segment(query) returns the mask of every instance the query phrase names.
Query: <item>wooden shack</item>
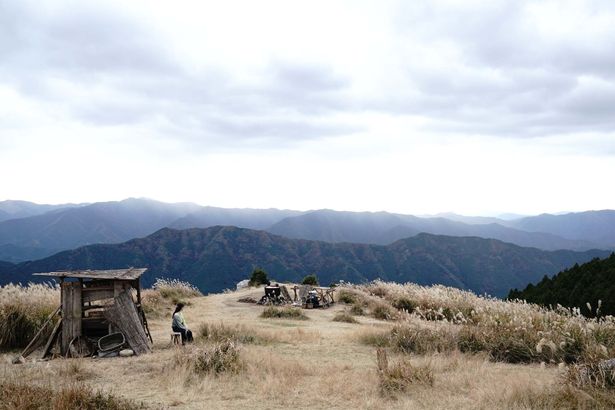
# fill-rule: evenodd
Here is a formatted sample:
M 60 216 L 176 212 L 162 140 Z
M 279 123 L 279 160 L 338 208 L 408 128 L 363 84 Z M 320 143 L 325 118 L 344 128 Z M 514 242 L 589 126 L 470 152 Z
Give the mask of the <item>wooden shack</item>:
M 73 346 L 77 343 L 94 346 L 97 340 L 113 333 L 120 332 L 125 336 L 127 344 L 138 354 L 150 351 L 151 336 L 141 302 L 140 278 L 147 268 L 130 268 L 111 270 L 86 270 L 37 273 L 33 275 L 59 278 L 61 291 L 61 305 L 59 311 L 61 318 L 55 326 L 42 354 L 43 358 L 48 355 L 54 345 L 59 343 L 59 349 L 62 356 L 74 355 Z

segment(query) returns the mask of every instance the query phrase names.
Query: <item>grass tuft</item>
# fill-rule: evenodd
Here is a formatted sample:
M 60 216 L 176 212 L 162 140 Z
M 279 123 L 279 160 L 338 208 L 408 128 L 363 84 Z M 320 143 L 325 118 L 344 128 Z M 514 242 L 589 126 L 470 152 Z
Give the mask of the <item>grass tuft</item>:
M 11 382 L 0 382 L 0 407 L 4 409 L 39 409 L 46 410 L 65 409 L 110 410 L 129 410 L 143 408 L 145 407 L 127 400 L 99 391 L 94 391 L 90 388 L 82 384 L 78 384 L 65 387 L 58 391 L 30 384 L 26 384 Z
M 341 322 L 355 324 L 359 323 L 353 316 L 345 312 L 339 312 L 333 317 L 332 321 L 337 322 Z
M 199 336 L 203 339 L 214 342 L 221 342 L 226 340 L 230 340 L 236 343 L 249 344 L 263 344 L 269 341 L 265 336 L 258 333 L 255 330 L 242 325 L 236 325 L 234 326 L 226 325 L 221 322 L 217 324 L 205 323 L 200 326 L 198 332 Z
M 380 348 L 376 350 L 377 360 L 377 366 L 379 385 L 381 395 L 389 397 L 407 391 L 410 386 L 415 384 L 419 384 L 427 386 L 433 386 L 434 380 L 433 370 L 430 365 L 415 366 L 405 359 L 389 365 L 387 354 L 385 349 Z
M 175 366 L 188 368 L 194 375 L 201 376 L 209 374 L 214 375 L 218 375 L 224 373 L 238 373 L 245 368 L 245 364 L 240 354 L 240 348 L 238 344 L 231 340 L 227 340 L 205 347 L 194 347 L 187 349 L 178 351 L 175 355 Z
M 300 308 L 287 307 L 283 307 L 269 306 L 262 311 L 261 317 L 266 318 L 275 318 L 299 320 L 307 320 L 308 318 L 303 312 Z

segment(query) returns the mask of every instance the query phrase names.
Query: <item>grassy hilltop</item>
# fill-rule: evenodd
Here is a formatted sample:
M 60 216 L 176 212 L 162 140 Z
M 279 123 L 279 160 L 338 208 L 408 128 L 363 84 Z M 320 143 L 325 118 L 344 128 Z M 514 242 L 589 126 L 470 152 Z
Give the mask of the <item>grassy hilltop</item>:
M 327 310 L 302 310 L 307 318 L 287 317 L 284 310 L 263 316 L 264 307 L 238 300 L 261 297 L 262 288 L 204 296 L 183 283 L 166 283 L 143 294 L 154 339 L 154 354 L 128 358 L 96 359 L 60 359 L 16 365 L 7 363 L 16 351 L 2 354 L 1 408 L 30 408 L 27 401 L 48 408 L 80 405 L 84 408 L 288 408 L 292 407 L 396 409 L 416 408 L 447 409 L 612 408 L 615 404 L 612 374 L 599 365 L 601 360 L 615 356 L 615 322 L 611 317 L 598 321 L 584 318 L 569 310 L 552 311 L 530 304 L 482 298 L 468 292 L 441 286 L 427 287 L 376 282 L 367 285 L 338 287 L 336 294 L 341 301 Z M 56 303 L 57 289 L 7 287 L 0 289 L 0 325 L 7 326 L 7 311 L 23 313 L 24 320 L 36 321 L 46 310 L 44 306 Z M 175 300 L 186 301 L 185 317 L 196 338 L 195 344 L 180 349 L 169 346 L 170 314 Z

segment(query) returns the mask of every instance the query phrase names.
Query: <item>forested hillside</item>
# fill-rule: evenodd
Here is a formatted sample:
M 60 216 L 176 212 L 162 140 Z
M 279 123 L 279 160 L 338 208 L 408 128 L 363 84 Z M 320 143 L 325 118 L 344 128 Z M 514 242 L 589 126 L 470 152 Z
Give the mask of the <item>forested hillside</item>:
M 509 298 L 513 299 L 517 298 L 544 305 L 553 305 L 560 304 L 567 307 L 579 307 L 584 315 L 593 316 L 597 315 L 598 301 L 602 301 L 599 314 L 608 315 L 615 315 L 615 252 L 603 260 L 597 258 L 581 265 L 575 264 L 572 268 L 564 270 L 551 278 L 545 276 L 537 285 L 529 284 L 522 292 L 514 288 L 509 294 Z M 591 307 L 587 306 L 588 302 Z

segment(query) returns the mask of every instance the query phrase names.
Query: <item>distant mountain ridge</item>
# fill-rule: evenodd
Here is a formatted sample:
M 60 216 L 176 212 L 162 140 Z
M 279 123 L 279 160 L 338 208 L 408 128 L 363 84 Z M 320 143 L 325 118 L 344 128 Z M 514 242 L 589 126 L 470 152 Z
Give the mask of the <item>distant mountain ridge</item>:
M 599 244 L 603 247 L 611 248 L 615 247 L 615 210 L 599 210 L 595 211 L 590 211 L 573 213 L 569 213 L 557 215 L 545 214 L 509 221 L 507 226 L 531 232 L 543 232 L 548 233 L 569 239 L 589 241 Z
M 569 249 L 576 250 L 587 250 L 601 246 L 587 241 L 565 239 L 552 234 L 539 232 L 527 232 L 480 219 L 481 223 L 472 225 L 439 217 L 428 218 L 382 212 L 374 213 L 345 212 L 328 210 L 319 210 L 284 219 L 266 230 L 272 233 L 292 238 L 338 242 L 346 242 L 378 244 L 387 244 L 423 232 L 439 235 L 462 236 L 473 236 L 496 239 L 526 247 L 534 247 L 545 250 Z
M 130 198 L 122 201 L 102 202 L 76 207 L 58 208 L 51 211 L 24 218 L 12 219 L 0 222 L 0 260 L 15 262 L 38 259 L 60 251 L 97 243 L 119 243 L 132 239 L 146 236 L 162 228 L 171 226 L 180 229 L 221 225 L 231 225 L 255 229 L 265 229 L 274 223 L 284 218 L 302 214 L 298 211 L 270 209 L 234 209 L 206 207 L 190 203 L 167 203 L 141 198 Z
M 410 281 L 427 285 L 437 283 L 503 296 L 510 288 L 517 287 L 576 263 L 607 255 L 605 251 L 576 252 L 572 251 L 547 252 L 532 248 L 525 248 L 495 240 L 470 237 L 453 237 L 422 234 L 395 242 L 389 246 L 312 241 L 286 238 L 265 232 L 231 227 L 217 226 L 204 229 L 177 230 L 165 228 L 147 237 L 118 244 L 91 245 L 60 253 L 37 261 L 5 266 L 0 275 L 5 280 L 31 281 L 33 272 L 74 269 L 102 269 L 141 266 L 150 268 L 142 280 L 147 285 L 160 276 L 189 281 L 207 293 L 234 287 L 235 283 L 247 277 L 254 267 L 264 267 L 275 279 L 297 281 L 307 274 L 316 273 L 324 284 L 340 280 L 362 282 L 378 278 L 399 282 Z
M 95 243 L 119 243 L 132 239 L 146 236 L 164 227 L 183 229 L 224 225 L 263 230 L 290 238 L 327 241 L 386 245 L 422 232 L 440 235 L 461 236 L 473 236 L 496 239 L 526 247 L 534 247 L 545 250 L 568 249 L 572 250 L 615 249 L 615 243 L 611 242 L 615 228 L 615 220 L 608 215 L 614 211 L 599 211 L 606 218 L 591 218 L 592 213 L 541 216 L 509 221 L 497 218 L 469 217 L 453 214 L 442 214 L 447 217 L 422 217 L 384 212 L 349 212 L 328 210 L 302 211 L 271 209 L 237 209 L 206 207 L 191 203 L 166 203 L 140 198 L 130 198 L 122 201 L 102 202 L 90 204 L 48 206 L 19 201 L 5 201 L 0 203 L 15 216 L 19 212 L 39 213 L 31 216 L 0 221 L 0 260 L 15 262 L 39 259 L 57 252 Z M 565 222 L 566 218 L 576 218 L 574 223 Z M 569 235 L 562 238 L 558 233 Z M 592 231 L 600 234 L 592 236 Z M 569 227 L 564 230 L 560 225 Z
M 57 205 L 41 204 L 19 200 L 6 200 L 4 201 L 0 201 L 0 222 L 11 219 L 25 218 L 28 217 L 42 214 L 50 211 L 81 206 L 84 204 L 61 204 Z

